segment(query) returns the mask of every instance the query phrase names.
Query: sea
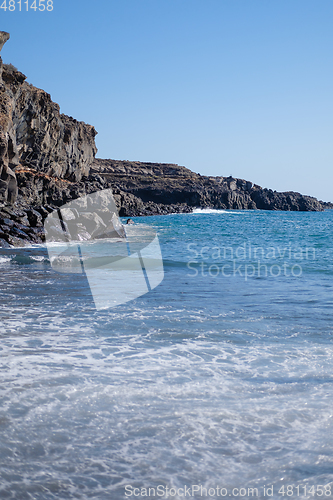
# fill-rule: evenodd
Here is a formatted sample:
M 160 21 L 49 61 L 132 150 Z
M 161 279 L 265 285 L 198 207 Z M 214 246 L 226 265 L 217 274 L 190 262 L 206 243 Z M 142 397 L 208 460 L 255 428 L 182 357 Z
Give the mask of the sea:
M 163 259 L 164 277 L 159 285 L 133 300 L 105 309 L 96 309 L 85 274 L 59 272 L 52 267 L 46 247 L 41 245 L 18 249 L 2 249 L 0 253 L 1 302 L 0 307 L 0 392 L 0 499 L 23 500 L 88 499 L 117 500 L 140 498 L 181 499 L 260 498 L 329 498 L 333 490 L 333 212 L 227 211 L 197 209 L 195 213 L 133 218 L 134 226 L 151 227 L 157 234 Z

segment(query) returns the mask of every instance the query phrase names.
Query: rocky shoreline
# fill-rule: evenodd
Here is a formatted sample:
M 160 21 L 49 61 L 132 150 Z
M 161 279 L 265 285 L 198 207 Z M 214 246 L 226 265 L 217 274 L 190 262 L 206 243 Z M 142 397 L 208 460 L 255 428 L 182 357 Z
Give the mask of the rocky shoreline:
M 256 185 L 249 181 L 230 177 L 203 176 L 176 164 L 151 163 L 96 159 L 95 128 L 61 113 L 59 105 L 53 102 L 50 95 L 26 82 L 26 77 L 11 64 L 3 64 L 0 56 L 0 247 L 6 248 L 44 242 L 43 223 L 48 214 L 62 205 L 83 195 L 111 187 L 120 216 L 128 217 L 192 212 L 194 208 L 287 210 L 296 211 L 321 211 L 333 207 L 333 203 L 324 203 L 312 197 L 293 192 L 280 193 Z M 0 32 L 0 51 L 9 38 L 9 33 Z
M 134 196 L 141 201 L 137 207 L 132 206 L 133 213 L 130 213 L 129 203 L 120 203 L 124 215 L 140 215 L 140 203 L 147 204 L 152 203 L 156 206 L 155 211 L 161 210 L 169 212 L 169 207 L 178 207 L 180 211 L 190 211 L 197 207 L 202 208 L 229 209 L 237 210 L 246 209 L 278 210 L 291 211 L 321 211 L 328 208 L 333 208 L 332 204 L 319 201 L 315 198 L 294 192 L 288 192 L 280 193 L 257 185 L 247 180 L 230 177 L 219 176 L 215 177 L 200 175 L 184 167 L 174 164 L 150 163 L 95 159 L 91 167 L 92 178 L 98 176 L 103 187 L 115 187 L 123 193 Z
M 320 211 L 333 208 L 333 204 L 321 202 L 314 198 L 293 192 L 281 193 L 262 188 L 242 179 L 202 176 L 178 165 L 102 160 L 96 159 L 92 165 L 90 175 L 82 178 L 79 182 L 64 181 L 59 179 L 54 179 L 45 185 L 45 179 L 34 172 L 27 171 L 18 175 L 18 196 L 14 205 L 4 201 L 0 206 L 0 247 L 6 248 L 44 242 L 44 220 L 53 210 L 80 196 L 111 187 L 120 216 L 125 217 L 160 215 L 175 213 L 190 213 L 196 208 L 234 209 L 301 211 Z M 28 198 L 35 200 L 42 200 L 40 204 L 26 202 Z M 44 187 L 43 197 L 38 189 L 41 183 Z

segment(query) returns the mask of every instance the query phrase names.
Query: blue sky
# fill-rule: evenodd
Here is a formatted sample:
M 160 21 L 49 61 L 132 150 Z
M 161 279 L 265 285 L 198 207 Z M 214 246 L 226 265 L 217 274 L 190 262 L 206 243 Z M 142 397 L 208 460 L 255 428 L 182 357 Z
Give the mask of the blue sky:
M 25 74 L 30 83 L 47 91 L 60 106 L 62 112 L 94 125 L 98 133 L 96 140 L 98 151 L 97 157 L 130 160 L 177 163 L 205 175 L 233 175 L 279 191 L 292 190 L 315 196 L 326 201 L 333 201 L 333 4 L 332 0 L 170 0 L 53 0 L 54 9 L 50 12 L 26 11 L 26 4 L 12 12 L 0 9 L 0 29 L 11 33 L 11 38 L 4 47 L 1 54 L 4 62 L 10 62 Z

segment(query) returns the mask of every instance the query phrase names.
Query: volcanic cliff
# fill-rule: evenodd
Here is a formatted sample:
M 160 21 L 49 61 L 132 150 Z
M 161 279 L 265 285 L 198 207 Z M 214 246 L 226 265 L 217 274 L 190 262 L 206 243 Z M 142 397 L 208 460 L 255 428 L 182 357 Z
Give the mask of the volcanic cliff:
M 85 194 L 111 187 L 121 216 L 149 215 L 192 211 L 194 207 L 208 207 L 228 209 L 263 209 L 274 210 L 319 211 L 333 206 L 311 197 L 292 192 L 282 193 L 262 188 L 247 181 L 230 177 L 217 177 L 201 176 L 184 167 L 172 164 L 150 163 L 95 159 L 97 149 L 95 143 L 96 131 L 93 127 L 61 113 L 58 105 L 52 101 L 50 95 L 26 82 L 26 76 L 10 64 L 3 64 L 0 56 L 0 246 L 22 245 L 31 242 L 41 242 L 43 238 L 43 221 L 53 209 Z M 0 51 L 9 37 L 8 33 L 0 31 Z

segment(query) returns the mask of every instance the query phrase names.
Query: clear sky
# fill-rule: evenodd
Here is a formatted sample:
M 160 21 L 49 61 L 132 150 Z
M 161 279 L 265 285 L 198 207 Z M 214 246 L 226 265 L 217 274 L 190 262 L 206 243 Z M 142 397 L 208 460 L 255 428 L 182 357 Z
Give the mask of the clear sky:
M 277 191 L 294 190 L 333 202 L 333 0 L 53 0 L 53 10 L 40 12 L 30 8 L 34 1 L 28 0 L 29 12 L 22 0 L 20 13 L 19 2 L 15 1 L 15 11 L 0 9 L 0 29 L 11 33 L 11 38 L 4 47 L 1 54 L 4 61 L 13 64 L 26 75 L 29 82 L 47 91 L 60 106 L 62 112 L 94 125 L 97 131 L 98 157 L 115 159 L 178 163 L 202 174 L 241 177 Z

